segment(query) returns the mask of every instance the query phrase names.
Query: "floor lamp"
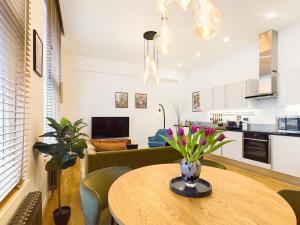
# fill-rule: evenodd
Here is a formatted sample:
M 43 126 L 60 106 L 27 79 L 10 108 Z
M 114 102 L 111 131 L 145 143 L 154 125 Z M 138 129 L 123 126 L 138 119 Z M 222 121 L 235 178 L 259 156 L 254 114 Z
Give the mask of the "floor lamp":
M 162 110 L 163 114 L 163 125 L 164 129 L 166 129 L 165 126 L 165 110 L 162 104 L 159 104 L 159 112 L 161 112 Z

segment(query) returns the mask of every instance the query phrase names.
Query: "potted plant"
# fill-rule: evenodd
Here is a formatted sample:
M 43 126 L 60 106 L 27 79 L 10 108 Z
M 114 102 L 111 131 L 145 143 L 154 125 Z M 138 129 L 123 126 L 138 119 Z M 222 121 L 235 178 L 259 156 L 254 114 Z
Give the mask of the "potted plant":
M 76 163 L 77 157 L 84 158 L 84 151 L 87 147 L 86 139 L 87 135 L 85 133 L 81 133 L 82 128 L 86 126 L 82 119 L 78 120 L 72 124 L 67 118 L 63 118 L 58 122 L 51 118 L 47 118 L 49 125 L 53 130 L 42 135 L 40 137 L 52 138 L 56 142 L 51 144 L 40 142 L 36 142 L 33 147 L 40 152 L 51 156 L 51 159 L 46 163 L 45 168 L 47 172 L 53 171 L 57 171 L 58 201 L 58 207 L 53 213 L 54 220 L 56 225 L 66 225 L 68 222 L 70 217 L 71 209 L 69 206 L 61 206 L 61 181 L 62 170 L 72 167 Z
M 175 136 L 173 133 L 172 129 L 167 129 L 167 137 L 162 136 L 174 149 L 180 152 L 183 157 L 180 163 L 181 174 L 186 186 L 191 188 L 195 187 L 201 171 L 201 164 L 200 159 L 209 154 L 217 150 L 227 143 L 231 142 L 231 140 L 225 140 L 225 135 L 223 134 L 223 130 L 219 130 L 215 128 L 209 127 L 202 127 L 194 125 L 188 125 L 188 132 L 186 135 L 183 128 L 179 127 Z

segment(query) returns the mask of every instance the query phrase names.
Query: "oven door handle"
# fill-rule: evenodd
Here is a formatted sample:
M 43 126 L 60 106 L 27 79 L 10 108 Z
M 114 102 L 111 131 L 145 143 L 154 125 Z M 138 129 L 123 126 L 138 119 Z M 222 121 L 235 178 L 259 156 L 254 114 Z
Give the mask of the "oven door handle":
M 249 138 L 245 138 L 244 136 L 244 140 L 249 140 L 262 142 L 266 142 L 267 144 L 268 140 L 259 139 Z

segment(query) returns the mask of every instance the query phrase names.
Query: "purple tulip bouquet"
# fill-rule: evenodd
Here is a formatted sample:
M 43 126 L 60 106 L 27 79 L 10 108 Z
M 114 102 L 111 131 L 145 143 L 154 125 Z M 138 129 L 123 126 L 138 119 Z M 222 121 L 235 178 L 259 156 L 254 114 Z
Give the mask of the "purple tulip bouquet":
M 225 140 L 225 135 L 223 134 L 223 130 L 218 130 L 214 128 L 210 127 L 206 127 L 206 128 L 194 125 L 190 126 L 186 135 L 182 127 L 178 127 L 177 135 L 175 136 L 171 128 L 167 129 L 167 137 L 163 137 L 172 147 L 181 153 L 184 158 L 187 162 L 195 162 L 201 158 L 217 150 L 227 143 L 231 142 L 231 140 Z
M 194 125 L 189 126 L 187 134 L 185 134 L 184 129 L 181 127 L 178 128 L 176 136 L 171 129 L 167 129 L 167 137 L 162 136 L 174 149 L 180 152 L 183 157 L 180 164 L 183 178 L 187 186 L 191 187 L 195 187 L 195 182 L 199 177 L 201 170 L 201 164 L 199 160 L 205 156 L 217 150 L 227 143 L 231 142 L 231 140 L 225 140 L 226 138 L 224 134 L 223 135 L 223 130 L 219 130 L 211 127 L 202 127 Z

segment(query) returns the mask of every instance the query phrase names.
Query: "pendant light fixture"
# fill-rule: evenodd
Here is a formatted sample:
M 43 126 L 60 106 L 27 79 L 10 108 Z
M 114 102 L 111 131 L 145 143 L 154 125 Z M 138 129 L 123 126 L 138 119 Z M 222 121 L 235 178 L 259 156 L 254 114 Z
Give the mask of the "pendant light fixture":
M 158 72 L 158 51 L 155 45 L 154 44 L 154 38 L 157 33 L 158 32 L 152 31 L 148 31 L 143 34 L 144 42 L 144 70 L 143 83 L 145 84 L 149 78 L 151 76 L 155 78 L 156 84 L 158 87 L 159 83 L 159 76 L 157 70 Z
M 164 55 L 169 51 L 171 43 L 171 34 L 172 34 L 167 25 L 167 10 L 171 3 L 176 2 L 184 11 L 191 7 L 193 14 L 193 21 L 194 27 L 196 34 L 205 40 L 210 40 L 216 35 L 220 28 L 221 24 L 221 14 L 219 10 L 212 2 L 212 0 L 153 0 L 156 8 L 162 16 L 163 20 L 163 25 L 158 35 L 157 39 L 158 45 L 157 43 L 158 50 L 159 48 Z M 166 34 L 164 36 L 162 35 L 165 31 Z
M 154 2 L 155 7 L 161 14 L 162 16 L 163 14 L 163 17 L 167 16 L 167 10 L 168 6 L 175 0 L 153 0 Z
M 209 40 L 213 38 L 217 33 L 220 28 L 221 24 L 221 14 L 218 8 L 214 6 L 210 0 L 195 0 L 192 7 L 193 12 L 194 16 L 194 28 L 196 33 L 205 40 Z
M 184 10 L 187 10 L 192 1 L 193 0 L 177 0 L 178 5 Z
M 155 35 L 154 39 L 154 43 L 156 47 L 162 54 L 167 55 L 172 47 L 172 46 L 174 42 L 174 37 L 172 32 L 169 28 L 167 22 L 167 17 L 162 17 L 162 26 L 159 32 Z

